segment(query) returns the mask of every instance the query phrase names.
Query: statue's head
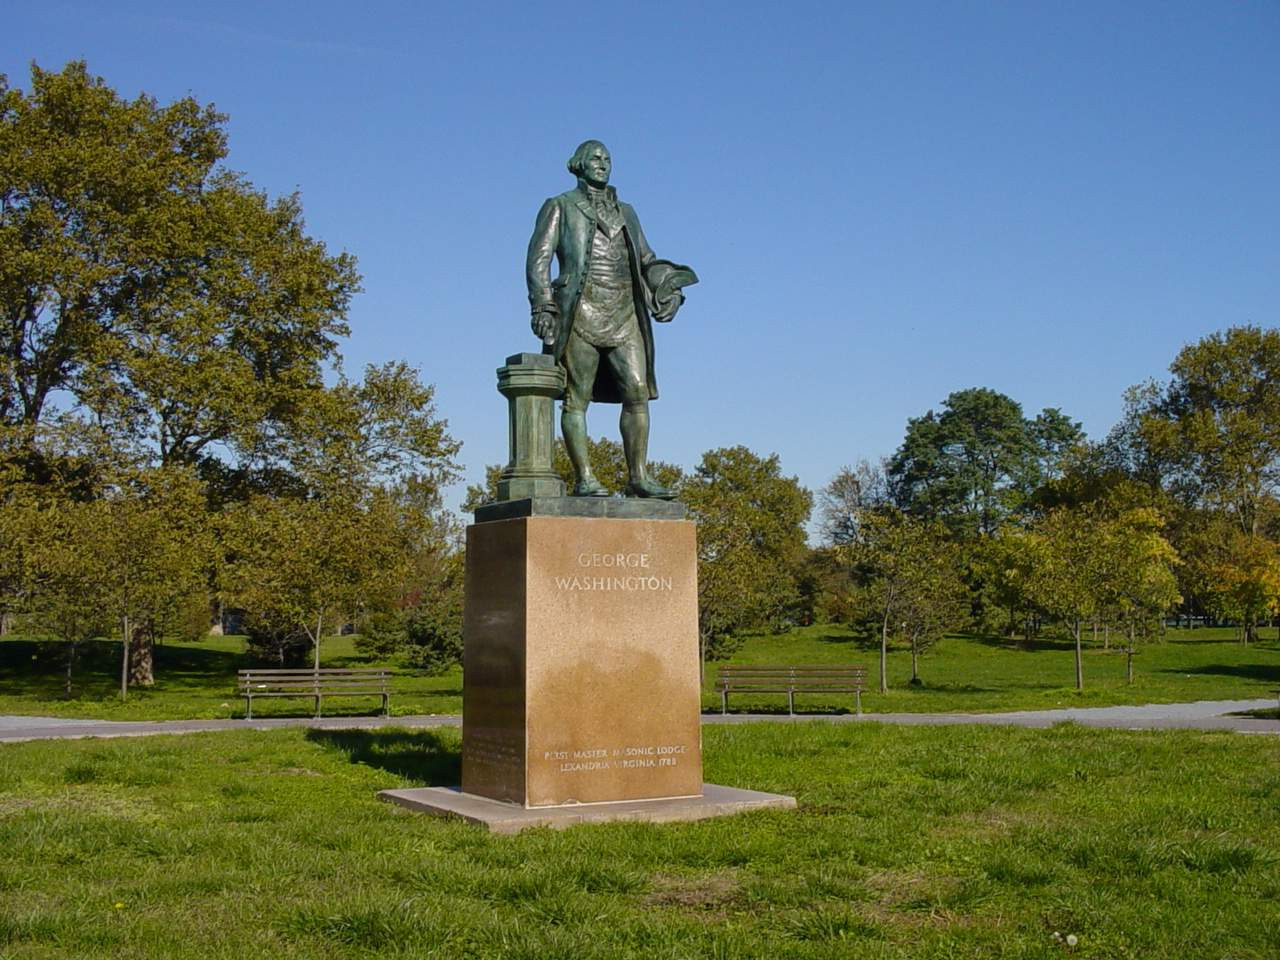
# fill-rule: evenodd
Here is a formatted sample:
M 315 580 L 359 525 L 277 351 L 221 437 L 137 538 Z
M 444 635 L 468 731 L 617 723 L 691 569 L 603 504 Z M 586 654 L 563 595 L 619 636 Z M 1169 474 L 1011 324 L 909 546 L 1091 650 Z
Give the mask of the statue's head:
M 611 171 L 611 156 L 604 144 L 597 140 L 587 140 L 580 144 L 566 164 L 570 172 L 593 186 L 604 187 L 608 182 Z

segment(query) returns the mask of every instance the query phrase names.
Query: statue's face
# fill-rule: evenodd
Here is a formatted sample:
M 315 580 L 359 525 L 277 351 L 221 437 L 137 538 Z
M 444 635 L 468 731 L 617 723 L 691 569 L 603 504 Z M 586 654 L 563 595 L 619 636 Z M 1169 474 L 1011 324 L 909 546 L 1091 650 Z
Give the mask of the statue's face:
M 602 145 L 596 145 L 590 149 L 582 165 L 582 177 L 594 187 L 604 187 L 608 182 L 611 171 L 611 157 L 607 149 Z

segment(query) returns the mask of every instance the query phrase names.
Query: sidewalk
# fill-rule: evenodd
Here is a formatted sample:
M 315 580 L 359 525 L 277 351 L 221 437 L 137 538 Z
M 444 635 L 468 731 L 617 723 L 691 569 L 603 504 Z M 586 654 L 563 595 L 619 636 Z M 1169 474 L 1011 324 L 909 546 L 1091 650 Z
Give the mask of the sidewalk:
M 776 714 L 703 714 L 704 724 L 730 724 L 760 722 L 872 722 L 910 725 L 943 725 L 976 724 L 1041 728 L 1068 721 L 1091 727 L 1134 730 L 1177 729 L 1223 730 L 1244 733 L 1280 735 L 1280 720 L 1233 716 L 1229 714 L 1276 707 L 1274 698 L 1184 703 L 971 714 L 869 713 L 860 718 L 847 714 L 798 714 L 794 717 Z M 427 715 L 385 718 L 380 716 L 366 717 L 180 720 L 176 721 L 110 721 L 0 715 L 0 743 L 32 740 L 124 737 L 232 730 L 267 730 L 294 727 L 329 729 L 368 729 L 390 726 L 410 728 L 461 727 L 460 715 Z
M 447 727 L 461 727 L 461 715 L 430 715 L 387 718 L 379 715 L 363 717 L 289 718 L 244 720 L 240 719 L 179 720 L 175 721 L 112 721 L 53 718 L 30 716 L 0 716 L 0 743 L 50 739 L 110 738 L 236 730 L 267 730 L 294 727 L 326 729 L 369 729 L 390 726 L 414 728 Z
M 1231 714 L 1277 707 L 1277 700 L 1255 699 L 1087 708 L 1076 708 L 979 714 L 869 713 L 860 718 L 865 721 L 909 725 L 947 725 L 968 724 L 1001 725 L 1042 728 L 1065 722 L 1074 722 L 1087 727 L 1140 730 L 1181 729 L 1219 730 L 1280 735 L 1280 720 L 1235 716 Z M 704 722 L 732 723 L 771 719 L 788 721 L 817 719 L 839 721 L 858 720 L 848 715 L 776 716 L 730 714 L 704 717 Z

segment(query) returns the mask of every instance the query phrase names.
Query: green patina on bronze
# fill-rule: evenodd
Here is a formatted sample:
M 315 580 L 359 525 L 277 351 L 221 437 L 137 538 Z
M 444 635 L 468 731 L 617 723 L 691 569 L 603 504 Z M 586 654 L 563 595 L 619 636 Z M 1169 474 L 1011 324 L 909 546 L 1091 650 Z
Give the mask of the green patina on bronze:
M 563 481 L 553 467 L 554 446 L 553 411 L 554 400 L 563 394 L 564 374 L 551 357 L 544 354 L 522 353 L 508 357 L 505 365 L 498 369 L 498 389 L 509 401 L 509 460 L 499 479 L 497 496 L 501 502 L 526 498 L 563 497 L 565 490 Z
M 621 404 L 620 430 L 629 473 L 628 497 L 670 499 L 674 495 L 648 475 L 649 401 L 657 397 L 652 321 L 670 322 L 684 299 L 683 288 L 698 281 L 692 268 L 657 258 L 647 243 L 633 208 L 619 199 L 609 183 L 611 156 L 603 143 L 590 139 L 579 146 L 567 164 L 578 180 L 577 187 L 544 202 L 529 244 L 526 271 L 533 330 L 566 378 L 560 423 L 566 449 L 575 471 L 574 496 L 603 497 L 609 493 L 592 473 L 588 457 L 586 411 L 591 401 Z M 558 276 L 551 278 L 551 260 L 558 263 Z

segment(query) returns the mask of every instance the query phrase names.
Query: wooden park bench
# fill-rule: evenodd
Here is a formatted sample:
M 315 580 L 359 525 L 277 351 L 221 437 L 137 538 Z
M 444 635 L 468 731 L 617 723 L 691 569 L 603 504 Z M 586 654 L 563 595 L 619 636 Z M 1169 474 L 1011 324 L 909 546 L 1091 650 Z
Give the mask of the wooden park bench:
M 794 666 L 771 666 L 727 664 L 719 666 L 716 688 L 722 696 L 722 713 L 727 713 L 727 700 L 729 692 L 787 692 L 789 713 L 794 716 L 794 698 L 796 693 L 854 693 L 857 715 L 862 716 L 861 694 L 866 682 L 866 668 L 861 666 L 832 665 Z
M 238 672 L 238 694 L 247 698 L 246 719 L 252 719 L 252 702 L 255 697 L 310 697 L 315 699 L 315 717 L 321 717 L 322 698 L 330 696 L 381 696 L 383 716 L 389 716 L 389 702 L 391 670 L 378 668 L 325 668 L 321 669 L 264 669 L 242 670 Z

